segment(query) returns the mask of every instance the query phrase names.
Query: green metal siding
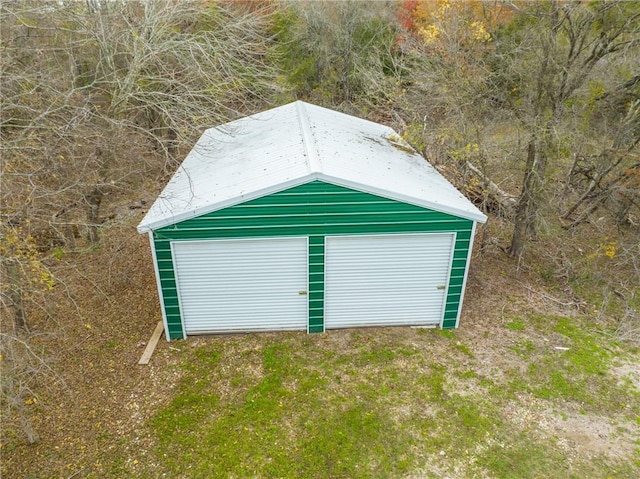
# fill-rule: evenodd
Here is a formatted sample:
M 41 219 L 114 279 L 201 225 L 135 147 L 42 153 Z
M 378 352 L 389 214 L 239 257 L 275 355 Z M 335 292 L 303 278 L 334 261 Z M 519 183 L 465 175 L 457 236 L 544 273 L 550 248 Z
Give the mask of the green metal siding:
M 324 294 L 324 236 L 332 235 L 396 233 L 457 232 L 453 261 L 442 328 L 452 328 L 456 325 L 473 224 L 474 221 L 318 181 L 313 182 L 184 221 L 156 230 L 153 234 L 170 339 L 182 338 L 183 334 L 170 246 L 171 241 L 182 240 L 286 236 L 309 236 L 309 332 L 320 332 L 324 330 L 323 308 Z
M 319 236 L 315 235 L 309 237 L 309 315 L 308 332 L 312 333 L 324 331 L 324 318 L 323 314 L 324 308 L 324 252 L 325 248 L 324 241 L 324 236 Z

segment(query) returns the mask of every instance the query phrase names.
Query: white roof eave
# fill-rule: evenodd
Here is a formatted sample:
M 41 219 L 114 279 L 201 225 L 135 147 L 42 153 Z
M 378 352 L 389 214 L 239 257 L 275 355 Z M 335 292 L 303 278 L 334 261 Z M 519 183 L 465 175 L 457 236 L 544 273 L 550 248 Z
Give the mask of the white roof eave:
M 318 177 L 318 173 L 311 173 L 304 176 L 288 180 L 281 183 L 264 188 L 252 191 L 242 195 L 213 204 L 182 212 L 173 216 L 146 223 L 143 221 L 138 225 L 137 230 L 140 234 L 159 229 L 174 224 L 236 205 L 285 190 L 312 181 Z
M 215 204 L 186 211 L 168 218 L 148 223 L 142 223 L 136 228 L 140 234 L 159 229 L 180 222 L 262 197 L 304 184 L 314 180 L 324 181 L 328 183 L 368 193 L 440 212 L 483 223 L 487 222 L 487 216 L 478 211 L 463 211 L 435 201 L 426 201 L 422 199 L 400 194 L 390 194 L 386 190 L 332 176 L 318 172 L 314 172 L 302 177 L 286 181 L 280 184 L 259 190 Z
M 430 201 L 395 192 L 391 193 L 387 190 L 356 182 L 320 173 L 317 179 L 336 185 L 375 195 L 429 209 L 439 212 L 449 214 L 481 223 L 485 223 L 488 217 L 479 210 L 473 211 L 461 210 L 436 201 Z

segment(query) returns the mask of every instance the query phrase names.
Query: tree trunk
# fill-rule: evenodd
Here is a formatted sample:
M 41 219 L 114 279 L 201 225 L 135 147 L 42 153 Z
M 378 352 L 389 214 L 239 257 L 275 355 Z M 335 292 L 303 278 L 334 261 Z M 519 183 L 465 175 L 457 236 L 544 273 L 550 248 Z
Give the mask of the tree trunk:
M 177 157 L 178 143 L 178 136 L 176 131 L 173 127 L 169 126 L 167 133 L 167 154 L 171 163 L 175 162 Z M 172 164 L 171 168 L 175 167 Z
M 19 330 L 27 330 L 26 315 L 24 309 L 22 291 L 20 281 L 20 272 L 17 260 L 10 258 L 6 258 L 4 262 L 6 270 L 8 284 L 9 284 L 7 296 L 10 304 L 14 312 L 14 331 L 16 335 Z
M 466 169 L 470 170 L 479 180 L 477 187 L 471 185 L 467 179 L 460 187 L 466 192 L 468 198 L 477 204 L 481 204 L 483 208 L 505 218 L 513 219 L 515 209 L 517 201 L 516 197 L 510 195 L 502 189 L 485 174 L 467 160 L 464 165 Z
M 524 243 L 528 239 L 536 232 L 536 223 L 541 194 L 544 183 L 544 176 L 546 168 L 546 158 L 543 148 L 535 136 L 530 139 L 527 149 L 527 157 L 523 182 L 523 188 L 516 209 L 514 231 L 511 243 L 509 250 L 509 254 L 514 257 L 520 257 Z
M 27 440 L 29 444 L 34 444 L 40 440 L 40 438 L 38 434 L 34 428 L 24 405 L 22 398 L 19 398 L 20 403 L 17 406 L 19 416 L 22 429 L 26 436 Z
M 99 224 L 99 209 L 104 193 L 97 187 L 84 197 L 87 204 L 88 241 L 92 244 L 97 244 L 99 240 L 98 228 Z

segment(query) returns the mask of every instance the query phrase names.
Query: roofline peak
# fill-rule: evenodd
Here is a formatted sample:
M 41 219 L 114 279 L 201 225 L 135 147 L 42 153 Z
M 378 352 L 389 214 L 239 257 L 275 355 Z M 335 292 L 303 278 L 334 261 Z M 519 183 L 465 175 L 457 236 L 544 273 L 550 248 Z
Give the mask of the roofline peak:
M 322 171 L 320 159 L 308 118 L 306 108 L 305 109 L 306 103 L 299 100 L 295 102 L 295 105 L 299 124 L 302 135 L 303 145 L 306 155 L 309 172 L 318 172 Z

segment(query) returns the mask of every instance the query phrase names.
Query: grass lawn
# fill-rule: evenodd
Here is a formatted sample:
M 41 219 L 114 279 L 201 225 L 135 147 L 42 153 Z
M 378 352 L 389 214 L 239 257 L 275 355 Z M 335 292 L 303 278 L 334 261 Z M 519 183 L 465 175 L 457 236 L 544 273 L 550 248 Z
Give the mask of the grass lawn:
M 528 478 L 638 477 L 640 466 L 639 445 L 632 442 L 640 412 L 639 394 L 632 385 L 609 374 L 614 344 L 564 317 L 533 317 L 508 323 L 502 328 L 512 344 L 493 365 L 476 356 L 486 353 L 459 332 L 403 328 L 333 331 L 321 336 L 292 333 L 215 337 L 191 340 L 191 345 L 177 343 L 179 360 L 173 367 L 179 378 L 171 396 L 145 423 L 153 448 L 145 461 L 121 461 L 122 472 L 143 477 L 222 477 L 307 478 L 456 477 Z M 591 423 L 599 417 L 614 418 L 618 428 L 607 443 L 577 452 L 562 433 L 563 422 L 579 421 L 581 416 Z M 627 450 L 606 451 L 617 443 Z

